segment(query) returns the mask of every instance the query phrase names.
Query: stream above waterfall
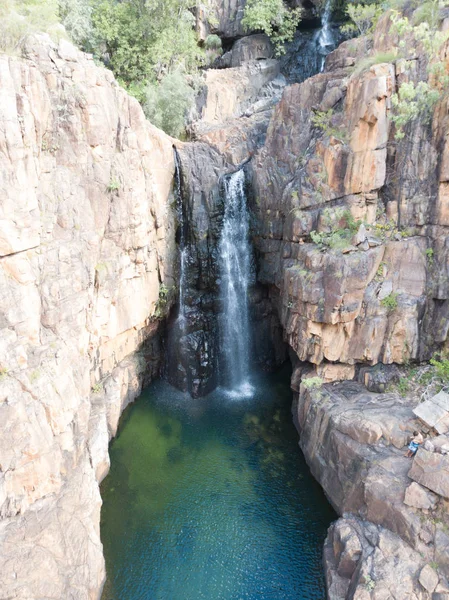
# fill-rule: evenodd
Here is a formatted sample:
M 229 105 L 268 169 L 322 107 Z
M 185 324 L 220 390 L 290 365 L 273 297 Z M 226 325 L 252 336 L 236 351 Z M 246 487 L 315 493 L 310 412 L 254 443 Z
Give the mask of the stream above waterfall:
M 253 398 L 241 400 L 233 399 L 219 389 L 205 398 L 194 400 L 161 381 L 154 384 L 123 415 L 118 435 L 111 445 L 111 472 L 102 484 L 103 501 L 101 531 L 108 576 L 102 600 L 249 600 L 324 599 L 325 591 L 322 563 L 322 546 L 328 526 L 335 516 L 322 491 L 310 474 L 297 444 L 297 433 L 291 420 L 291 395 L 288 368 L 274 375 L 252 375 Z

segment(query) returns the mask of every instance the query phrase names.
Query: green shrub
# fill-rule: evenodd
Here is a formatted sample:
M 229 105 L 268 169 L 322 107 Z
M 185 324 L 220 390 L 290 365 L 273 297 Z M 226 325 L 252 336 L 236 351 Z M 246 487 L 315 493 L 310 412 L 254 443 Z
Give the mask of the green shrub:
M 33 383 L 38 379 L 41 377 L 41 373 L 39 369 L 35 369 L 31 374 L 29 378 L 32 383 Z
M 391 99 L 393 108 L 393 113 L 391 117 L 396 126 L 395 138 L 399 140 L 403 139 L 405 135 L 404 129 L 407 124 L 419 117 L 423 121 L 428 122 L 431 116 L 433 109 L 440 98 L 440 91 L 434 88 L 427 82 L 421 81 L 416 85 L 412 82 L 406 82 L 402 83 L 397 93 L 393 94 Z
M 401 396 L 404 397 L 408 392 L 410 388 L 410 380 L 404 377 L 401 377 L 398 382 L 397 385 L 398 390 Z
M 394 310 L 398 307 L 398 303 L 397 298 L 398 294 L 393 292 L 390 293 L 390 294 L 381 300 L 381 305 L 386 308 L 387 308 L 389 312 Z
M 92 386 L 91 391 L 94 394 L 98 394 L 102 392 L 103 390 L 103 386 L 101 383 L 97 383 Z
M 302 383 L 306 389 L 310 390 L 311 389 L 320 389 L 324 382 L 322 378 L 315 376 L 316 377 L 306 378 L 302 379 Z
M 217 35 L 213 34 L 209 34 L 211 35 L 208 35 L 204 43 L 204 47 L 208 50 L 218 50 L 222 48 L 222 43 L 221 38 Z
M 353 237 L 361 225 L 361 221 L 355 220 L 350 210 L 336 207 L 335 209 L 325 209 L 322 214 L 323 225 L 328 228 L 332 228 L 330 232 L 323 232 L 311 231 L 310 235 L 313 242 L 322 248 L 328 247 L 333 250 L 342 250 L 350 245 Z
M 390 63 L 394 62 L 397 58 L 397 52 L 395 51 L 377 53 L 373 55 L 360 60 L 357 64 L 354 70 L 354 75 L 359 75 L 370 68 L 375 65 L 386 63 Z
M 348 4 L 346 12 L 351 21 L 341 28 L 342 32 L 348 34 L 364 36 L 372 32 L 377 22 L 383 11 L 382 7 L 376 3 L 366 3 L 362 4 Z
M 149 81 L 155 83 L 163 73 L 169 73 L 180 68 L 187 70 L 193 69 L 203 61 L 203 51 L 198 47 L 196 34 L 194 28 L 194 18 L 190 10 L 190 2 L 186 0 L 155 0 L 150 2 L 105 0 L 101 0 L 92 4 L 93 8 L 91 19 L 94 35 L 94 51 L 97 56 L 105 61 L 120 81 L 132 93 L 141 93 Z M 143 102 L 144 97 L 135 96 Z
M 162 283 L 159 289 L 159 295 L 155 310 L 154 316 L 158 319 L 165 317 L 166 310 L 170 295 L 170 289 L 166 285 Z
M 179 72 L 175 72 L 166 76 L 159 85 L 149 85 L 147 89 L 147 95 L 144 110 L 147 117 L 152 123 L 163 130 L 168 134 L 174 137 L 179 137 L 185 129 L 186 117 L 194 102 L 194 91 L 188 84 L 183 74 Z
M 92 13 L 93 9 L 89 0 L 59 0 L 59 17 L 66 30 L 75 44 L 86 49 L 93 49 L 92 42 L 94 34 L 92 24 Z
M 109 193 L 117 191 L 120 189 L 120 183 L 117 179 L 113 178 L 112 177 L 107 187 L 107 190 Z
M 439 356 L 437 357 L 433 357 L 430 361 L 431 365 L 435 367 L 436 372 L 437 376 L 441 379 L 442 383 L 446 384 L 449 383 L 449 359 L 443 356 Z
M 275 53 L 279 56 L 285 52 L 284 45 L 287 42 L 292 40 L 298 25 L 301 19 L 301 8 L 290 9 L 283 0 L 248 0 L 246 4 L 242 21 L 242 25 L 248 30 L 260 30 L 269 36 L 272 41 L 275 48 Z
M 321 130 L 326 136 L 332 136 L 334 137 L 343 143 L 346 143 L 347 139 L 347 133 L 337 128 L 332 125 L 332 118 L 334 114 L 333 108 L 326 111 L 314 111 L 311 117 L 312 124 L 317 128 Z

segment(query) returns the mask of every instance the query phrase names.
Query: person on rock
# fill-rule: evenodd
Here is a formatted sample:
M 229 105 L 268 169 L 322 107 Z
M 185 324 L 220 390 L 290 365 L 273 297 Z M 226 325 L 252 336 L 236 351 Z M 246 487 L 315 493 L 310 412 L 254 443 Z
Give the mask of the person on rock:
M 413 437 L 408 446 L 408 451 L 406 455 L 405 456 L 409 458 L 414 456 L 416 453 L 420 445 L 423 443 L 424 439 L 422 435 L 419 431 L 414 431 L 413 433 Z

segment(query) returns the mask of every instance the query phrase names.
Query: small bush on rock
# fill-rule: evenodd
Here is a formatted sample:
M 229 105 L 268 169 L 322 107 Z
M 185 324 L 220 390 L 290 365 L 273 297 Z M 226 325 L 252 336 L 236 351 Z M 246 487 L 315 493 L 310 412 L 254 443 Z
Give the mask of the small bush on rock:
M 381 300 L 381 305 L 388 309 L 388 311 L 392 311 L 396 309 L 398 307 L 398 303 L 397 298 L 398 294 L 393 292 L 390 293 L 390 294 Z
M 437 377 L 440 379 L 443 384 L 449 384 L 449 358 L 442 356 L 434 357 L 430 360 L 430 364 L 435 367 Z
M 285 53 L 284 44 L 292 40 L 298 25 L 301 19 L 301 8 L 289 9 L 283 0 L 248 0 L 245 9 L 242 25 L 249 31 L 260 30 L 267 34 L 273 42 L 275 48 L 275 52 L 278 56 Z
M 310 390 L 313 389 L 319 389 L 324 384 L 323 379 L 317 376 L 309 378 L 302 379 L 302 383 L 306 389 Z
M 381 6 L 375 3 L 367 4 L 348 4 L 346 11 L 350 19 L 350 22 L 341 28 L 342 32 L 347 34 L 364 36 L 372 32 L 377 22 L 383 11 Z
M 208 35 L 204 43 L 204 47 L 208 50 L 217 50 L 222 48 L 222 43 L 221 39 L 218 35 L 212 34 Z

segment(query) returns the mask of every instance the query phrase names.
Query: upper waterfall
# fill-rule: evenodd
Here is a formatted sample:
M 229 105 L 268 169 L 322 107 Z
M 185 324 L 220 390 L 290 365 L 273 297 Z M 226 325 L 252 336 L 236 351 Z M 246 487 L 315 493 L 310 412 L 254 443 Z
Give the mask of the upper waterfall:
M 331 26 L 332 0 L 326 0 L 325 8 L 322 17 L 322 25 L 317 39 L 318 45 L 317 51 L 321 56 L 321 61 L 320 72 L 324 71 L 325 61 L 326 57 L 332 47 L 334 46 L 335 42 Z
M 220 328 L 220 342 L 223 370 L 222 383 L 233 392 L 240 396 L 251 393 L 249 378 L 250 331 L 249 322 L 248 289 L 252 277 L 251 268 L 251 256 L 252 252 L 249 240 L 249 214 L 247 208 L 245 189 L 245 176 L 242 169 L 225 179 L 225 208 L 222 232 L 219 245 L 220 267 L 220 297 L 222 309 Z

